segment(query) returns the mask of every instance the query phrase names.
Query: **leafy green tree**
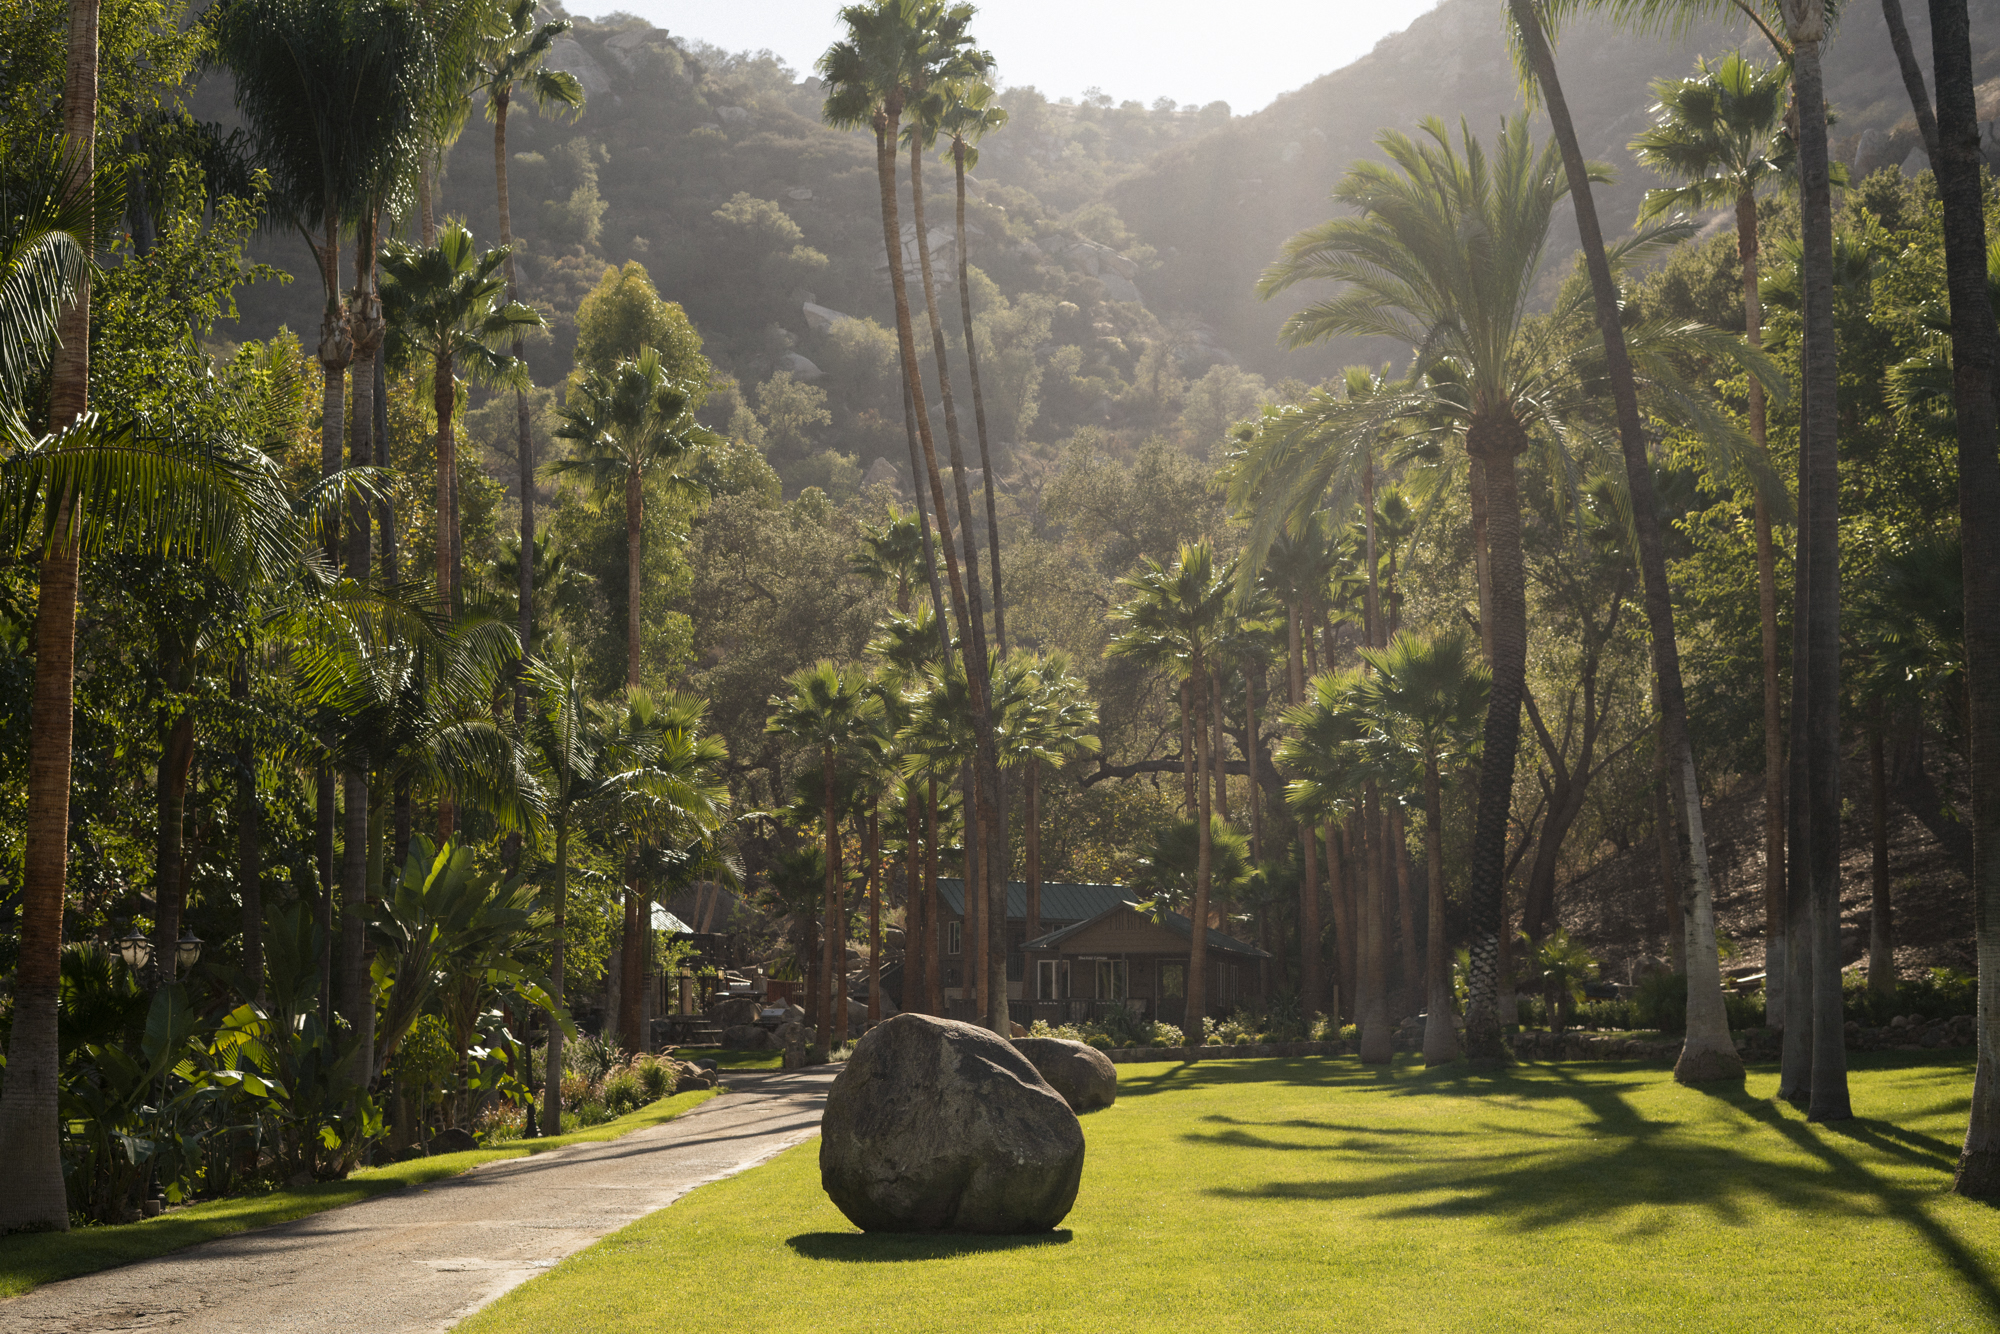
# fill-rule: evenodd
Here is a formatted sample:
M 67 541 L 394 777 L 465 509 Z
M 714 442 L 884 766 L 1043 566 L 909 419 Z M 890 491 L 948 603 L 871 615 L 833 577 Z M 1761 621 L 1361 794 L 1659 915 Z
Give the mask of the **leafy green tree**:
M 1445 915 L 1441 771 L 1445 764 L 1471 752 L 1486 707 L 1491 675 L 1473 660 L 1471 649 L 1459 634 L 1420 638 L 1403 633 L 1382 650 L 1362 650 L 1361 657 L 1374 672 L 1361 683 L 1357 694 L 1391 738 L 1417 752 L 1423 767 L 1428 905 L 1426 973 L 1427 1019 L 1423 1048 L 1427 1065 L 1444 1064 L 1459 1058 L 1459 1046 L 1452 1020 L 1450 963 L 1444 929 Z
M 604 272 L 596 287 L 582 300 L 577 311 L 576 379 L 611 372 L 619 362 L 639 358 L 645 348 L 653 348 L 672 379 L 688 383 L 694 396 L 693 407 L 699 407 L 707 389 L 710 368 L 702 352 L 702 339 L 678 304 L 661 299 L 646 269 L 635 260 Z

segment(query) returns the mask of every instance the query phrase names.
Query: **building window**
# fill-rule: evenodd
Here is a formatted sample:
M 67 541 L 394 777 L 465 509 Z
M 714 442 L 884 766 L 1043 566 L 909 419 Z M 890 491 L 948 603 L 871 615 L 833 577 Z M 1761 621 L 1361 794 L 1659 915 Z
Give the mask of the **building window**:
M 1096 998 L 1102 1000 L 1125 1000 L 1128 994 L 1128 978 L 1127 961 L 1121 960 L 1102 960 L 1097 963 L 1097 983 Z
M 1067 1000 L 1069 993 L 1069 962 L 1062 960 L 1040 960 L 1037 964 L 1037 1000 Z
M 953 920 L 946 923 L 946 952 L 951 955 L 958 955 L 962 953 L 962 921 Z
M 1185 964 L 1173 963 L 1160 965 L 1161 992 L 1164 999 L 1175 1000 L 1183 999 L 1185 995 Z

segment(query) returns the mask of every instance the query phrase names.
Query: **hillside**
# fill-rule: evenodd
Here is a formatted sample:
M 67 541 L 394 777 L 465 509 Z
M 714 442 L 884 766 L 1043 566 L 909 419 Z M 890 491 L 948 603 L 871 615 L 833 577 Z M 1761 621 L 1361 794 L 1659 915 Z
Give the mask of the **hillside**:
M 1285 307 L 1258 303 L 1251 286 L 1284 237 L 1324 216 L 1328 189 L 1385 126 L 1413 130 L 1424 116 L 1462 117 L 1483 134 L 1522 101 L 1491 0 L 1447 0 L 1367 55 L 1250 115 L 1231 119 L 1225 107 L 1052 102 L 1030 87 L 1006 90 L 1012 123 L 988 142 L 970 191 L 970 260 L 989 281 L 974 283 L 995 433 L 1011 474 L 1034 441 L 1043 457 L 1085 424 L 1106 428 L 1114 445 L 1157 431 L 1206 453 L 1217 425 L 1252 406 L 1268 380 L 1315 380 L 1347 360 L 1393 356 L 1394 349 L 1341 345 L 1288 354 L 1275 344 Z M 747 392 L 719 395 L 711 415 L 719 426 L 775 372 L 787 368 L 828 392 L 829 421 L 776 423 L 765 446 L 789 484 L 850 489 L 874 460 L 904 458 L 892 365 L 891 319 L 870 138 L 821 125 L 819 83 L 766 57 L 727 53 L 619 14 L 600 22 L 580 18 L 552 62 L 578 74 L 590 103 L 577 121 L 515 110 L 507 144 L 526 294 L 552 317 L 552 335 L 529 348 L 537 382 L 550 385 L 569 372 L 575 304 L 608 266 L 638 260 L 695 321 L 717 368 Z M 1628 36 L 1580 19 L 1558 51 L 1587 151 L 1619 168 L 1601 203 L 1609 224 L 1629 221 L 1648 180 L 1623 147 L 1647 116 L 1646 83 L 1737 45 L 1740 34 L 1714 24 L 1678 41 Z M 1903 161 L 1915 140 L 1878 11 L 1857 6 L 1828 50 L 1828 84 L 1840 115 L 1835 149 L 1864 168 Z M 497 234 L 492 126 L 475 108 L 440 180 L 441 211 L 462 215 L 482 239 Z M 317 327 L 318 297 L 311 279 L 248 293 L 236 334 Z M 926 180 L 949 338 L 957 342 L 949 170 L 932 158 Z M 256 257 L 304 275 L 305 247 L 294 235 L 262 237 Z M 198 115 L 232 122 L 225 76 L 216 73 L 196 97 Z M 1977 0 L 1975 34 L 1995 32 L 2000 0 Z M 1566 270 L 1570 228 L 1562 217 L 1549 270 Z M 1920 47 L 1929 40 L 1920 6 L 1911 8 Z M 906 248 L 915 259 L 905 190 Z M 1184 392 L 1208 373 L 1204 394 Z M 1990 46 L 1981 67 L 2000 68 Z

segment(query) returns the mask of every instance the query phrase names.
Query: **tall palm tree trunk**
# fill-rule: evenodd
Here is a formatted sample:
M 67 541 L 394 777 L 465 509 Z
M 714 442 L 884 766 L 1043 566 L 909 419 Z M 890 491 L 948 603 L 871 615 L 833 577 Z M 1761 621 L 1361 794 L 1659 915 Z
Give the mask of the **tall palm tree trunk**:
M 921 143 L 913 136 L 910 152 L 911 199 L 925 307 L 937 367 L 957 509 L 958 529 L 964 540 L 965 589 L 969 624 L 967 674 L 976 747 L 973 818 L 978 826 L 979 882 L 985 900 L 977 939 L 982 985 L 980 1014 L 991 1030 L 1004 1036 L 1010 1031 L 1004 981 L 1006 893 L 1003 839 L 997 802 L 1000 784 L 994 723 L 990 711 L 990 686 L 982 588 L 961 434 L 957 420 L 943 328 L 937 305 L 924 204 Z M 968 867 L 968 893 L 975 878 Z
M 643 999 L 649 979 L 646 972 L 647 938 L 650 928 L 650 894 L 643 870 L 635 857 L 625 892 L 619 1007 L 620 1045 L 628 1052 L 635 1053 L 650 1050 L 649 1035 L 644 1032 Z
M 1209 718 L 1205 721 L 1212 731 L 1213 737 L 1209 754 L 1209 780 L 1214 786 L 1216 815 L 1226 824 L 1231 823 L 1226 773 L 1223 694 L 1227 668 L 1218 667 L 1211 674 L 1207 699 Z
M 1252 862 L 1261 864 L 1263 857 L 1263 823 L 1257 767 L 1258 729 L 1253 664 L 1246 660 L 1242 669 L 1245 694 L 1245 742 L 1244 749 L 1247 773 L 1246 795 L 1251 831 Z
M 1933 108 L 1904 18 L 1900 0 L 1882 0 L 1883 13 L 1890 40 L 1907 93 L 1911 99 L 1916 121 L 1927 156 L 1936 172 L 1942 154 L 1939 142 L 1937 115 Z M 1933 52 L 1935 61 L 1936 35 L 1941 7 L 1933 5 Z M 1948 22 L 1953 12 L 1963 7 L 1949 3 L 1944 9 L 1944 16 Z
M 830 954 L 834 964 L 832 995 L 834 1020 L 833 1040 L 836 1047 L 845 1044 L 849 1037 L 849 1000 L 847 963 L 848 923 L 848 907 L 845 894 L 846 884 L 844 870 L 844 844 L 836 837 L 836 848 L 842 855 L 843 863 L 833 879 L 833 914 L 828 935 L 831 946 Z
M 1783 710 L 1780 684 L 1775 555 L 1769 507 L 1760 492 L 1754 500 L 1754 510 L 1764 701 L 1764 860 L 1766 967 L 1766 1024 L 1779 1030 L 1784 1027 L 1785 893 L 1785 764 Z M 1754 194 L 1745 190 L 1737 200 L 1736 210 L 1747 343 L 1761 348 L 1760 249 L 1758 214 Z M 1760 454 L 1767 450 L 1766 399 L 1761 381 L 1752 375 L 1749 379 L 1749 414 L 1752 439 Z
M 1357 1018 L 1360 1028 L 1359 1058 L 1366 1063 L 1388 1063 L 1393 1057 L 1394 1036 L 1387 992 L 1387 950 L 1384 907 L 1384 825 L 1376 785 L 1371 781 L 1364 785 L 1362 828 L 1364 878 L 1361 903 L 1359 992 L 1357 998 Z
M 1435 755 L 1426 754 L 1424 784 L 1426 824 L 1425 846 L 1428 917 L 1426 925 L 1426 1001 L 1427 1017 L 1423 1043 L 1425 1065 L 1430 1066 L 1456 1061 L 1461 1054 L 1453 1018 L 1452 987 L 1444 924 L 1444 908 L 1441 791 Z
M 1195 895 L 1190 914 L 1190 958 L 1186 981 L 1186 999 L 1182 1030 L 1190 1046 L 1201 1043 L 1205 1034 L 1204 1019 L 1207 1013 L 1206 938 L 1210 905 L 1212 854 L 1210 788 L 1203 782 L 1197 785 L 1197 871 Z M 1207 728 L 1195 727 L 1196 765 L 1204 770 L 1207 762 Z M 1192 662 L 1194 680 L 1199 688 L 1205 684 L 1206 677 L 1198 650 Z
M 1502 935 L 1505 917 L 1506 841 L 1525 680 L 1526 622 L 1524 571 L 1520 543 L 1520 511 L 1514 464 L 1526 440 L 1511 416 L 1476 418 L 1467 437 L 1467 450 L 1482 462 L 1486 490 L 1489 602 L 1484 620 L 1492 682 L 1484 727 L 1468 896 L 1470 930 L 1466 1052 L 1476 1068 L 1497 1068 L 1510 1060 L 1502 1026 L 1513 1018 L 1501 1014 Z
M 1309 820 L 1299 820 L 1298 829 L 1303 857 L 1303 871 L 1300 889 L 1299 918 L 1301 959 L 1302 1010 L 1307 1021 L 1325 1009 L 1319 892 L 1313 830 Z M 1288 700 L 1295 707 L 1303 702 L 1304 669 L 1300 605 L 1291 602 L 1288 606 Z
M 956 184 L 956 237 L 959 296 L 969 376 L 973 397 L 975 423 L 981 463 L 988 530 L 995 641 L 1003 658 L 1007 650 L 995 476 L 990 452 L 970 295 L 966 218 L 966 145 L 963 139 L 954 140 L 953 148 Z
M 1943 207 L 1958 435 L 1960 529 L 1962 542 L 1976 936 L 1979 965 L 1979 1038 L 1971 1113 L 1954 1186 L 1960 1195 L 2000 1195 L 2000 524 L 2000 461 L 1995 393 L 2000 383 L 2000 333 L 1985 295 L 1986 253 L 1980 149 L 1967 7 L 1963 0 L 1932 0 L 1931 13 L 1939 146 L 1932 159 Z
M 1532 0 L 1508 0 L 1536 81 L 1542 92 L 1564 163 L 1606 355 L 1640 554 L 1644 602 L 1664 713 L 1669 761 L 1689 843 L 1683 910 L 1690 936 L 1686 1040 L 1674 1074 L 1682 1083 L 1742 1078 L 1742 1063 L 1729 1036 L 1715 949 L 1715 922 L 1698 777 L 1694 763 L 1658 512 L 1633 373 L 1621 323 L 1619 295 L 1611 274 L 1585 163 L 1548 42 Z M 1488 482 L 1496 503 L 1500 488 Z M 1496 569 L 1495 598 L 1501 597 Z
M 1026 868 L 1024 941 L 1037 938 L 1040 934 L 1040 905 L 1042 881 L 1040 822 L 1041 762 L 1038 758 L 1029 760 L 1024 830 Z M 1024 987 L 1031 985 L 1031 980 L 1024 975 Z
M 1889 848 L 1882 710 L 1880 698 L 1871 702 L 1867 733 L 1870 794 L 1871 838 L 1871 892 L 1870 937 L 1867 969 L 1869 990 L 1893 1000 L 1897 982 L 1894 960 L 1893 909 L 1889 870 Z
M 566 934 L 567 860 L 569 831 L 567 818 L 558 812 L 556 836 L 550 980 L 549 994 L 554 1008 L 549 1015 L 541 1130 L 544 1135 L 562 1134 L 561 1111 L 561 1086 L 563 1070 L 562 1031 L 554 1010 L 564 1005 Z
M 882 953 L 881 894 L 882 865 L 878 816 L 875 800 L 871 797 L 866 826 L 865 847 L 870 944 L 868 1022 L 871 1026 L 881 1020 L 881 957 Z
M 59 538 L 40 561 L 21 909 L 6 1082 L 0 1088 L 0 1162 L 8 1163 L 9 1187 L 0 1197 L 0 1231 L 31 1227 L 68 1231 L 69 1217 L 59 1149 L 57 1094 L 59 1053 L 57 1012 L 74 724 L 74 637 L 80 561 L 75 545 Z M 99 5 L 96 0 L 71 0 L 62 113 L 64 136 L 79 162 L 74 189 L 92 189 L 96 119 Z M 51 370 L 50 426 L 60 430 L 88 411 L 90 285 L 86 274 L 73 305 L 61 314 Z M 70 497 L 50 499 L 66 517 Z
M 923 895 L 927 934 L 922 946 L 927 960 L 925 971 L 927 1012 L 942 1017 L 945 1012 L 943 992 L 941 922 L 938 898 L 938 862 L 937 853 L 938 819 L 937 786 L 935 775 L 927 776 L 927 822 L 925 838 Z
M 923 882 L 918 828 L 919 813 L 914 791 L 905 791 L 903 1009 L 920 1013 L 928 1011 L 930 956 L 924 944 L 936 928 L 929 922 L 922 890 Z
M 1404 1013 L 1413 1013 L 1424 996 L 1423 970 L 1417 932 L 1414 896 L 1411 891 L 1411 870 L 1406 841 L 1406 823 L 1399 807 L 1388 810 L 1388 848 L 1394 869 L 1402 974 L 1399 1005 Z
M 1359 943 L 1354 902 L 1354 878 L 1346 859 L 1347 840 L 1343 838 L 1336 822 L 1330 819 L 1323 826 L 1329 892 L 1335 924 L 1336 942 L 1336 995 L 1330 1012 L 1337 1021 L 1343 1013 L 1358 1020 Z
M 835 749 L 829 744 L 824 749 L 823 759 L 825 864 L 819 977 L 813 991 L 816 1013 L 814 1057 L 821 1064 L 828 1060 L 832 1035 L 832 1004 L 837 894 L 839 837 L 835 795 Z
M 529 406 L 524 389 L 514 389 L 519 497 L 519 544 L 517 630 L 521 645 L 521 666 L 527 665 L 534 628 L 532 555 L 535 535 L 534 452 Z M 504 268 L 509 302 L 520 300 L 511 226 L 511 202 L 507 160 L 507 121 L 512 89 L 511 83 L 494 87 L 491 95 L 495 125 L 494 153 L 500 244 L 508 250 Z M 517 672 L 513 714 L 518 728 L 525 723 L 527 702 L 525 673 Z M 510 350 L 517 363 L 523 362 L 523 342 L 517 333 Z
M 433 376 L 434 409 L 437 420 L 436 451 L 436 530 L 439 536 L 435 561 L 435 581 L 440 608 L 452 608 L 458 577 L 449 535 L 455 506 L 454 496 L 457 473 L 453 419 L 455 403 L 455 366 L 449 353 L 435 357 Z M 529 553 L 524 552 L 522 560 L 527 561 Z
M 236 756 L 238 785 L 236 818 L 238 842 L 237 874 L 242 926 L 242 967 L 253 998 L 262 1003 L 265 994 L 262 931 L 261 875 L 261 810 L 257 793 L 257 753 L 248 726 L 240 727 Z M 247 646 L 231 675 L 231 698 L 242 716 L 247 716 L 250 699 L 250 650 Z
M 1806 681 L 1807 745 L 1806 804 L 1809 894 L 1812 912 L 1812 973 L 1813 1063 L 1809 1120 L 1846 1120 L 1852 1115 L 1846 1082 L 1840 951 L 1839 780 L 1840 744 L 1838 490 L 1836 393 L 1837 372 L 1832 299 L 1832 219 L 1827 135 L 1820 57 L 1824 26 L 1818 3 L 1808 3 L 1794 27 L 1793 77 L 1799 103 L 1799 155 L 1805 343 L 1801 398 L 1812 404 L 1801 434 L 1801 493 L 1811 495 L 1801 526 L 1801 545 L 1806 548 L 1808 651 Z
M 641 616 L 640 612 L 643 526 L 643 495 L 641 473 L 636 462 L 628 468 L 625 491 L 626 540 L 628 573 L 626 630 L 628 638 L 626 684 L 630 687 L 641 684 Z
M 1192 735 L 1191 679 L 1183 678 L 1180 687 L 1181 746 L 1184 796 L 1183 805 L 1189 818 L 1193 818 L 1199 806 L 1196 795 L 1197 751 Z

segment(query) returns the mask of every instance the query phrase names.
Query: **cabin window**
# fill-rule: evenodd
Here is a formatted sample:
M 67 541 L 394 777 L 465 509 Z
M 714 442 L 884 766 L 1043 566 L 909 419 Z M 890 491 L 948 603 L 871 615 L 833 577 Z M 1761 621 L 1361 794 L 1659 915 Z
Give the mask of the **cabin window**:
M 954 920 L 946 923 L 946 952 L 951 955 L 958 955 L 962 953 L 962 922 Z
M 1037 1000 L 1063 1000 L 1069 997 L 1069 966 L 1066 960 L 1039 960 L 1037 966 Z
M 1096 998 L 1102 1000 L 1125 1000 L 1128 994 L 1128 983 L 1127 961 L 1121 960 L 1102 960 L 1097 963 L 1097 981 Z
M 1169 1000 L 1183 999 L 1185 995 L 1185 964 L 1172 963 L 1160 965 L 1160 978 L 1162 997 Z

